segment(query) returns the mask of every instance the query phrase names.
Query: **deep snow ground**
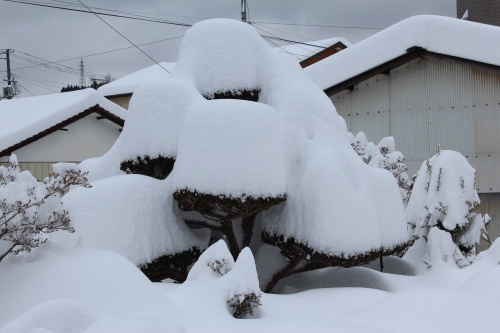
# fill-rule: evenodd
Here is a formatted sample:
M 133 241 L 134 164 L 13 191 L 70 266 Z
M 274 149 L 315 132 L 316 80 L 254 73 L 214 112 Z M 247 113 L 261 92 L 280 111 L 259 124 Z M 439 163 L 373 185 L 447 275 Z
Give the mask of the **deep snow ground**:
M 84 248 L 81 241 L 75 247 L 50 242 L 28 255 L 5 259 L 0 265 L 0 324 L 2 333 L 31 332 L 75 332 L 152 332 L 333 332 L 498 332 L 498 314 L 500 310 L 500 266 L 495 253 L 483 253 L 470 268 L 459 269 L 447 264 L 433 268 L 417 267 L 417 277 L 384 273 L 365 267 L 350 269 L 330 269 L 324 274 L 323 285 L 347 285 L 361 281 L 378 281 L 380 289 L 354 287 L 320 288 L 300 292 L 292 287 L 284 287 L 292 294 L 262 294 L 262 304 L 255 316 L 247 319 L 234 319 L 229 313 L 221 278 L 206 277 L 182 284 L 164 283 L 152 283 L 130 262 L 120 255 L 106 251 Z M 297 288 L 301 284 L 296 280 L 293 284 Z

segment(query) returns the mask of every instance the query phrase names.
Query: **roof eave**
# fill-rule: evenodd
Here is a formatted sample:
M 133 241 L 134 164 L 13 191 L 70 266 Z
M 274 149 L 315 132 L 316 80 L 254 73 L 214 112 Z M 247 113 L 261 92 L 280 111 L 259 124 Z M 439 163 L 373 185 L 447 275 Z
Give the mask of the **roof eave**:
M 0 152 L 0 157 L 7 156 L 11 154 L 15 151 L 28 145 L 73 123 L 93 113 L 96 113 L 103 117 L 120 126 L 124 127 L 124 120 L 99 106 L 99 103 L 59 123 L 54 125 L 39 133 L 24 140 L 1 151 Z
M 361 82 L 379 74 L 388 74 L 389 71 L 406 63 L 417 58 L 431 58 L 440 60 L 444 60 L 449 62 L 467 66 L 478 69 L 493 72 L 500 73 L 500 66 L 485 63 L 469 59 L 433 52 L 427 50 L 418 46 L 414 46 L 406 50 L 406 53 L 382 64 L 328 88 L 323 91 L 329 96 L 334 95 L 344 90 L 353 90 L 355 84 Z

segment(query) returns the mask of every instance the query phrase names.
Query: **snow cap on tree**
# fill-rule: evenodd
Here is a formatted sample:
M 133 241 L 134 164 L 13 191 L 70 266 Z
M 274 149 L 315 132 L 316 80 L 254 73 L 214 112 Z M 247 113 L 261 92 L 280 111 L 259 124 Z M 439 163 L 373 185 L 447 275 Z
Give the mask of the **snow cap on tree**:
M 161 256 L 178 254 L 195 248 L 201 250 L 207 247 L 210 233 L 206 230 L 191 231 L 182 220 L 172 198 L 172 185 L 170 179 L 163 181 L 140 175 L 119 175 L 94 182 L 92 189 L 74 189 L 63 197 L 63 205 L 70 211 L 76 231 L 75 237 L 83 237 L 84 246 L 112 251 L 122 255 L 138 266 L 147 264 Z
M 221 195 L 236 198 L 255 197 L 253 198 L 284 197 L 286 192 L 286 184 L 283 145 L 278 115 L 274 109 L 264 104 L 238 100 L 214 100 L 194 105 L 185 117 L 179 144 L 179 150 L 175 166 L 174 183 L 177 190 L 189 190 L 195 192 L 214 195 Z
M 456 244 L 452 241 L 450 233 L 442 230 L 436 227 L 434 227 L 429 231 L 425 257 L 424 255 L 424 263 L 428 265 L 429 268 L 433 266 L 443 265 L 446 263 L 454 265 L 455 264 L 460 267 L 467 266 L 468 262 L 464 257 Z
M 464 156 L 455 151 L 443 150 L 422 164 L 413 187 L 413 192 L 406 210 L 407 221 L 410 226 L 409 231 L 414 238 L 427 237 L 430 228 L 436 227 L 450 233 L 453 241 L 465 255 L 474 256 L 474 246 L 479 243 L 481 233 L 485 233 L 485 226 L 488 222 L 489 218 L 482 217 L 475 209 L 480 202 L 475 186 L 475 169 L 471 167 Z

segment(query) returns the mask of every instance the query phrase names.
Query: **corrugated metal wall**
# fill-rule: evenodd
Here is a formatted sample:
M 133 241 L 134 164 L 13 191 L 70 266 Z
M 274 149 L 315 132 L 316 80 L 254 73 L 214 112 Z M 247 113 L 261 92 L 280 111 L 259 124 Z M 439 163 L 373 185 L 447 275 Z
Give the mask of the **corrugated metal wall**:
M 486 213 L 490 215 L 493 219 L 490 224 L 487 230 L 489 236 L 492 241 L 499 237 L 500 237 L 500 225 L 499 221 L 500 217 L 500 193 L 484 193 L 480 194 L 481 204 L 478 208 L 482 213 Z M 481 251 L 489 248 L 490 245 L 486 242 L 482 240 L 476 250 Z
M 482 194 L 483 202 L 482 207 L 487 207 L 486 212 L 491 215 L 495 215 L 500 205 L 500 75 L 440 60 L 423 58 L 413 60 L 390 71 L 389 75 L 377 75 L 356 85 L 352 91 L 345 90 L 331 97 L 338 113 L 346 119 L 348 130 L 355 134 L 360 131 L 364 131 L 369 140 L 376 143 L 385 136 L 394 136 L 396 143 L 396 147 L 405 156 L 410 176 L 417 172 L 423 162 L 435 154 L 438 143 L 442 149 L 456 150 L 464 155 L 468 161 L 477 171 L 477 188 L 480 193 L 495 193 L 490 196 Z M 500 228 L 500 212 L 489 228 L 497 238 Z

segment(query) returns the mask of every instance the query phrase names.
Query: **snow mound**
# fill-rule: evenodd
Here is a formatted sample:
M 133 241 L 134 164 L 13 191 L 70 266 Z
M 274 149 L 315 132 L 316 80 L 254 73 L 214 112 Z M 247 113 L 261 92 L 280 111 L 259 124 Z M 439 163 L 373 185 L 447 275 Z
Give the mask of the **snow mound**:
M 489 248 L 488 250 L 483 251 L 479 253 L 476 260 L 485 260 L 492 261 L 492 262 L 500 264 L 500 238 L 497 238 Z
M 206 249 L 193 266 L 188 274 L 187 281 L 195 280 L 204 275 L 214 273 L 219 276 L 227 274 L 234 266 L 234 260 L 224 240 L 220 240 Z
M 145 312 L 158 314 L 164 317 L 171 325 L 172 332 L 182 332 L 182 325 L 174 319 L 178 310 L 169 300 L 158 294 L 152 283 L 148 280 L 134 264 L 117 254 L 106 251 L 55 244 L 50 242 L 24 256 L 12 256 L 5 259 L 0 263 L 0 292 L 3 298 L 12 301 L 6 302 L 0 302 L 0 326 L 4 325 L 41 303 L 61 298 L 73 301 L 81 305 L 85 309 L 91 309 L 95 315 L 108 314 L 121 319 L 127 319 Z M 55 308 L 60 308 L 61 303 L 55 302 L 47 307 L 43 306 L 29 313 L 50 312 L 59 317 Z M 70 317 L 77 313 L 85 314 L 75 306 L 68 310 Z
M 202 230 L 196 234 L 189 229 L 181 219 L 172 198 L 173 189 L 170 179 L 163 181 L 140 175 L 121 175 L 94 182 L 92 189 L 79 188 L 72 191 L 63 197 L 63 205 L 69 212 L 76 231 L 72 239 L 82 236 L 85 246 L 119 253 L 137 265 L 148 263 L 164 254 L 172 254 L 188 250 L 193 247 L 203 249 L 208 245 L 209 233 Z M 57 237 L 67 237 L 65 234 Z
M 322 288 L 343 288 L 347 287 L 354 288 L 368 288 L 386 291 L 390 291 L 390 285 L 384 279 L 383 275 L 373 270 L 362 267 L 345 268 L 337 267 L 333 267 L 294 275 L 284 280 L 277 285 L 276 289 L 281 294 L 291 294 L 301 292 L 306 290 Z
M 236 100 L 213 100 L 196 105 L 186 114 L 179 142 L 178 154 L 175 164 L 174 184 L 177 189 L 187 189 L 201 193 L 230 196 L 234 198 L 245 197 L 276 197 L 283 196 L 286 191 L 286 180 L 283 153 L 283 145 L 278 115 L 272 107 L 259 103 Z
M 54 299 L 35 306 L 7 324 L 0 329 L 0 333 L 26 333 L 31 332 L 36 329 L 45 329 L 54 333 L 82 333 L 92 324 L 97 321 L 97 316 L 89 312 L 76 302 L 68 299 Z
M 250 294 L 261 295 L 258 278 L 253 254 L 249 248 L 244 248 L 240 253 L 234 266 L 224 277 L 225 282 L 229 291 L 229 300 L 236 296 L 241 302 L 245 296 Z

